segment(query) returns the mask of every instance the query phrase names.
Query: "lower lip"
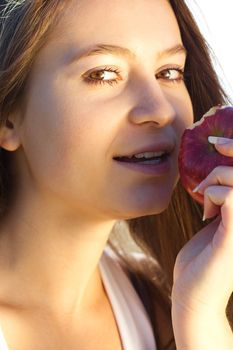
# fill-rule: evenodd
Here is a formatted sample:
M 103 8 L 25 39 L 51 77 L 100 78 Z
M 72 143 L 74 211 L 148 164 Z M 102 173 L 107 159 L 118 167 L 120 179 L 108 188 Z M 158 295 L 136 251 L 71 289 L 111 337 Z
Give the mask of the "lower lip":
M 145 174 L 156 176 L 161 176 L 166 174 L 170 169 L 170 156 L 167 156 L 161 163 L 155 164 L 150 164 L 136 163 L 132 163 L 122 162 L 115 160 L 119 165 L 130 170 L 138 172 Z

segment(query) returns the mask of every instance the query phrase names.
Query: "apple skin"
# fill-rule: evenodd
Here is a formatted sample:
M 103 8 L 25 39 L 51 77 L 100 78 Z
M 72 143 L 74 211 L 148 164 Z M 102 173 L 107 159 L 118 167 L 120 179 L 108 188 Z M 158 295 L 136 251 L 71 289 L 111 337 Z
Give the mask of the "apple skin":
M 216 149 L 214 145 L 208 142 L 208 136 L 216 136 L 220 137 L 233 138 L 233 106 L 217 106 L 211 108 L 202 118 L 201 120 L 195 123 L 189 128 L 185 130 L 182 136 L 181 141 L 178 159 L 178 163 L 180 175 L 180 179 L 183 186 L 195 201 L 202 205 L 204 204 L 204 196 L 198 193 L 199 192 L 193 193 L 192 191 L 201 181 L 205 179 L 210 172 L 216 167 L 221 165 L 228 166 L 233 166 L 233 158 L 222 155 Z

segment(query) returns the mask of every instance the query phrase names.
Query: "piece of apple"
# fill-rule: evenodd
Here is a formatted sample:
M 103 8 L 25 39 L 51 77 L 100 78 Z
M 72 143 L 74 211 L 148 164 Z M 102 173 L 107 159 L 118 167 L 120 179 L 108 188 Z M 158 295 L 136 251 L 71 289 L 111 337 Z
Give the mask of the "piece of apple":
M 233 166 L 233 158 L 220 154 L 216 149 L 214 145 L 208 142 L 208 136 L 215 136 L 220 137 L 233 138 L 233 106 L 217 106 L 211 108 L 202 118 L 201 120 L 195 123 L 189 128 L 186 129 L 182 135 L 179 153 L 178 162 L 181 183 L 190 195 L 199 203 L 203 205 L 204 199 L 203 195 L 198 193 L 193 193 L 192 190 L 216 167 L 220 165 L 229 166 Z

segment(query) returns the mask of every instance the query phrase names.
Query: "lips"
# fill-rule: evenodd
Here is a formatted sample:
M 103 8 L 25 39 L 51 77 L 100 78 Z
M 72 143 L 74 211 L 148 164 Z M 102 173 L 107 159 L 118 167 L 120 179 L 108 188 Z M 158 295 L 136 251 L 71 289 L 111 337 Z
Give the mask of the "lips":
M 139 162 L 146 159 L 148 160 L 154 158 L 162 158 L 169 155 L 173 150 L 175 145 L 166 141 L 162 141 L 156 143 L 145 145 L 128 152 L 129 153 L 119 154 L 114 156 L 113 159 L 116 160 L 124 162 Z
M 168 156 L 168 153 L 162 152 L 145 152 L 147 153 L 142 153 L 135 155 L 131 157 L 118 157 L 114 159 L 123 162 L 138 163 L 142 163 L 141 162 L 148 164 L 154 164 L 155 161 L 160 161 L 164 159 Z

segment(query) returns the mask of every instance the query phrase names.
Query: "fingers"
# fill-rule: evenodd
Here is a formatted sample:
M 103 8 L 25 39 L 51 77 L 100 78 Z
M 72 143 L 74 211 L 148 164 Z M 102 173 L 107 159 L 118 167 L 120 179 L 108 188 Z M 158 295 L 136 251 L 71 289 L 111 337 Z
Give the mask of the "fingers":
M 198 193 L 204 194 L 205 189 L 209 186 L 214 185 L 221 185 L 233 187 L 233 167 L 225 166 L 218 166 L 199 184 L 197 188 L 196 187 Z
M 214 169 L 198 186 L 197 191 L 204 196 L 204 211 L 203 220 L 213 217 L 221 213 L 222 218 L 223 222 L 229 229 L 233 230 L 233 167 L 225 166 L 219 166 Z
M 213 217 L 221 212 L 222 222 L 224 226 L 225 230 L 231 232 L 233 238 L 233 188 L 225 186 L 208 186 L 204 193 L 204 215 L 205 219 Z
M 233 166 L 232 168 L 228 166 L 221 166 L 217 167 L 207 176 L 205 180 L 200 183 L 193 191 L 194 192 L 198 192 L 204 195 L 204 191 L 207 185 L 217 184 L 229 186 L 233 186 Z M 215 145 L 216 150 L 224 156 L 233 157 L 233 139 L 226 138 L 220 137 L 210 136 L 209 135 L 208 140 L 210 143 Z M 233 163 L 233 158 L 232 160 L 232 165 Z
M 233 139 L 226 138 L 220 137 L 210 136 L 209 135 L 208 140 L 211 144 L 214 144 L 217 151 L 222 154 L 226 156 L 233 157 Z
M 229 229 L 233 230 L 233 167 L 227 166 L 218 166 L 198 185 L 194 192 L 198 192 L 204 196 L 204 211 L 203 220 L 213 217 L 221 213 L 222 218 L 223 222 Z M 220 137 L 209 136 L 208 141 L 213 144 L 214 144 L 218 152 L 226 156 L 233 157 L 233 139 L 224 138 Z

